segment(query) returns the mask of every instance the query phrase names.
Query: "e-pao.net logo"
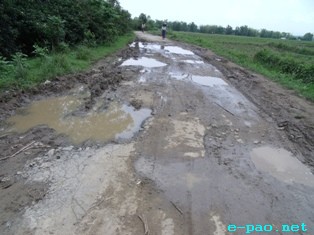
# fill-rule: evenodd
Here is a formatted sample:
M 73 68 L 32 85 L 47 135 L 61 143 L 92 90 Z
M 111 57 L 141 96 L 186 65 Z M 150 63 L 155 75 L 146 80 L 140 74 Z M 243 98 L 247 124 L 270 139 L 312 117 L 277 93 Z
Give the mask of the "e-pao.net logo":
M 304 222 L 300 224 L 294 224 L 290 225 L 286 224 L 283 224 L 280 229 L 274 227 L 273 225 L 269 224 L 262 225 L 258 224 L 252 225 L 254 224 L 247 224 L 243 226 L 238 226 L 234 224 L 229 224 L 227 227 L 227 231 L 230 233 L 244 234 L 263 233 L 277 232 L 280 233 L 295 233 L 306 232 L 308 231 L 307 226 Z M 240 232 L 242 231 L 243 233 Z

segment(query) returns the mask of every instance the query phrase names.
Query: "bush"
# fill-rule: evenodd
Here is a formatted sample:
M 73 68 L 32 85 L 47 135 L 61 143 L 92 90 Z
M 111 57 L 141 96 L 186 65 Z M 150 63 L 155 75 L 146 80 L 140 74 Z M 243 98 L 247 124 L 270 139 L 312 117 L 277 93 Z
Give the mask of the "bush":
M 96 43 L 113 42 L 116 38 L 130 31 L 131 19 L 131 15 L 120 7 L 118 1 L 96 0 L 73 1 L 69 0 L 52 0 L 54 1 L 32 0 L 15 1 L 9 0 L 0 0 L 0 55 L 10 58 L 15 52 L 20 50 L 26 54 L 31 55 L 33 51 L 33 46 L 36 42 L 39 45 L 45 45 L 50 49 L 54 50 L 65 49 L 62 44 L 62 41 L 70 45 L 76 45 L 85 42 L 89 45 L 93 45 Z

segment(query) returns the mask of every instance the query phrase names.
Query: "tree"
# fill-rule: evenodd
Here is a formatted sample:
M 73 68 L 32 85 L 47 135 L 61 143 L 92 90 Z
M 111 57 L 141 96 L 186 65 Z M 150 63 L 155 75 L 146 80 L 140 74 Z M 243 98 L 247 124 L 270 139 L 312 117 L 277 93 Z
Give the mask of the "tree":
M 130 30 L 131 22 L 131 14 L 121 8 L 118 0 L 25 0 L 21 1 L 15 0 L 0 0 L 0 56 L 11 57 L 16 51 L 21 51 L 26 54 L 32 55 L 34 45 L 43 46 L 55 47 L 61 42 L 73 45 L 81 43 L 92 38 L 97 43 L 101 43 L 112 42 L 116 37 L 125 33 Z
M 139 17 L 139 20 L 142 22 L 140 23 L 146 24 L 147 22 L 147 16 L 143 13 L 141 13 Z
M 198 28 L 196 24 L 193 22 L 189 24 L 188 27 L 190 32 L 197 32 Z
M 225 32 L 228 36 L 229 35 L 233 34 L 233 28 L 229 25 L 228 25 L 225 30 Z
M 308 32 L 309 33 L 307 33 L 303 36 L 303 40 L 308 41 L 312 41 L 313 39 L 313 34 Z
M 241 26 L 240 29 L 240 35 L 244 36 L 248 36 L 249 34 L 249 29 L 247 25 L 243 26 Z

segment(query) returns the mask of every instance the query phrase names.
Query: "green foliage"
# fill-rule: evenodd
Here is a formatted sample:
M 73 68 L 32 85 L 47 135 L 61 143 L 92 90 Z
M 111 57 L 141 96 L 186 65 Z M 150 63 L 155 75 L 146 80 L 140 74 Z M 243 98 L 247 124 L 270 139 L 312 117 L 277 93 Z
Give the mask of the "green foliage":
M 48 16 L 47 21 L 48 22 L 44 24 L 44 32 L 42 33 L 46 34 L 47 39 L 50 41 L 50 45 L 53 50 L 60 42 L 64 40 L 65 35 L 65 31 L 64 27 L 65 21 L 59 16 Z
M 147 22 L 147 16 L 143 13 L 141 13 L 139 17 L 140 22 L 146 24 Z
M 63 42 L 59 43 L 56 49 L 57 52 L 66 53 L 70 51 L 70 47 L 69 44 L 65 43 L 66 42 Z
M 39 45 L 35 44 L 34 43 L 34 47 L 33 45 L 34 49 L 33 54 L 35 54 L 35 56 L 39 57 L 43 59 L 43 58 L 47 57 L 49 52 L 47 47 L 40 47 Z
M 97 45 L 96 40 L 95 34 L 89 30 L 86 32 L 84 32 L 84 38 L 85 36 L 84 43 L 85 45 L 93 47 Z
M 129 34 L 118 38 L 115 42 L 109 45 L 99 45 L 95 47 L 88 47 L 84 45 L 70 49 L 65 53 L 60 52 L 50 53 L 44 57 L 26 58 L 26 56 L 18 52 L 14 57 L 14 62 L 7 61 L 4 57 L 0 58 L 0 71 L 1 75 L 0 84 L 0 91 L 18 87 L 18 88 L 25 89 L 33 86 L 48 79 L 53 79 L 54 77 L 76 72 L 82 71 L 88 68 L 97 60 L 120 49 L 130 42 L 134 40 L 134 34 Z M 17 76 L 20 67 L 23 67 L 21 75 Z M 79 54 L 84 58 L 79 60 L 76 55 Z M 39 52 L 43 48 L 37 47 Z M 3 68 L 6 72 L 2 72 L 1 68 Z
M 0 3 L 0 55 L 9 58 L 17 51 L 22 51 L 24 54 L 31 55 L 33 51 L 33 45 L 36 44 L 54 50 L 59 50 L 62 46 L 59 44 L 65 43 L 69 45 L 76 45 L 85 42 L 90 45 L 93 45 L 113 42 L 117 37 L 130 31 L 131 25 L 131 21 L 130 14 L 121 8 L 117 0 L 86 0 L 82 1 L 74 0 L 56 0 L 52 1 L 34 0 L 2 0 Z
M 19 80 L 22 79 L 26 79 L 27 77 L 27 68 L 26 61 L 27 55 L 24 54 L 20 52 L 16 52 L 12 57 L 12 62 L 14 66 L 14 70 L 15 78 Z
M 308 41 L 312 41 L 313 39 L 313 34 L 309 33 L 307 33 L 303 36 L 303 40 Z
M 7 58 L 3 58 L 5 57 L 0 56 L 0 73 L 2 76 L 6 74 L 8 71 L 10 67 L 10 62 L 5 59 Z

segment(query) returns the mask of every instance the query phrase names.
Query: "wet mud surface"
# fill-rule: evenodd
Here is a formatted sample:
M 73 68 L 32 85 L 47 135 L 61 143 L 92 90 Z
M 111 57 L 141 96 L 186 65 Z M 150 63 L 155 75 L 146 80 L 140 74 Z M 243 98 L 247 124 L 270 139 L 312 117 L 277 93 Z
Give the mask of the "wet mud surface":
M 244 226 L 248 224 L 270 224 L 274 230 L 267 234 L 285 234 L 281 224 L 306 224 L 308 232 L 300 231 L 296 234 L 314 234 L 314 160 L 313 156 L 314 122 L 314 105 L 260 76 L 245 70 L 206 50 L 137 32 L 137 40 L 121 51 L 97 63 L 91 71 L 57 78 L 27 92 L 9 91 L 1 95 L 0 104 L 0 234 L 159 234 L 163 235 L 182 234 L 219 235 L 230 234 L 227 229 L 229 224 Z M 232 234 L 246 234 L 242 228 Z

